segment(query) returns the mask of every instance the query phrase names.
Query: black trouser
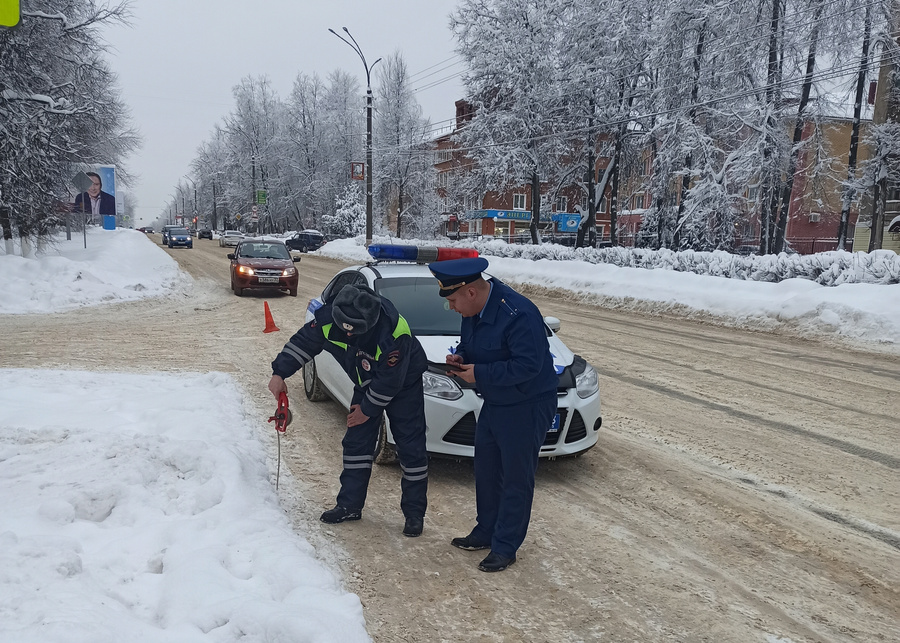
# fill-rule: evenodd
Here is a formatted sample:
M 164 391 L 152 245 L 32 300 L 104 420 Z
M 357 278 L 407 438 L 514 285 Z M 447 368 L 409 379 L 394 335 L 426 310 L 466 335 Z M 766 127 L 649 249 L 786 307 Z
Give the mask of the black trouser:
M 419 378 L 416 384 L 400 391 L 385 408 L 402 468 L 401 491 L 401 508 L 405 517 L 424 517 L 427 504 L 427 470 L 428 464 L 425 435 L 424 396 L 422 382 Z M 360 425 L 348 428 L 343 439 L 343 470 L 340 477 L 341 489 L 337 498 L 337 504 L 343 507 L 361 510 L 364 506 L 374 458 L 374 451 L 382 419 L 381 413 Z M 354 392 L 352 404 L 358 404 L 366 392 L 357 388 Z

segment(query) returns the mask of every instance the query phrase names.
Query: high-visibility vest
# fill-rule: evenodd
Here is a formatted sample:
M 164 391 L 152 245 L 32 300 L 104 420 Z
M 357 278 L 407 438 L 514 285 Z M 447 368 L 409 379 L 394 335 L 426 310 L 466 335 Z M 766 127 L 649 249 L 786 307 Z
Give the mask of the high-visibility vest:
M 392 337 L 396 339 L 404 335 L 411 335 L 411 331 L 407 322 L 402 315 L 398 315 L 398 320 L 392 333 Z M 329 337 L 331 328 L 333 327 L 333 323 L 329 323 L 321 326 L 324 335 L 326 340 L 345 351 L 347 351 L 349 347 L 347 343 L 338 341 Z M 380 345 L 376 345 L 375 361 L 378 361 L 382 353 L 382 349 Z M 357 382 L 362 385 L 362 379 L 357 369 Z

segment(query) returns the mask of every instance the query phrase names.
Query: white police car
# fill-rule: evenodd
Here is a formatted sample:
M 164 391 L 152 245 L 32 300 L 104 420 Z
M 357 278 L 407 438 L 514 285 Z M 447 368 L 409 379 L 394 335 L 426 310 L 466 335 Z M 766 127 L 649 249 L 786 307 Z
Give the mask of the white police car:
M 368 249 L 375 259 L 367 265 L 347 268 L 337 273 L 320 296 L 310 301 L 306 314 L 307 323 L 326 299 L 346 285 L 364 285 L 390 300 L 406 320 L 433 365 L 423 374 L 427 431 L 426 447 L 429 453 L 457 457 L 473 457 L 476 420 L 483 403 L 475 386 L 446 375 L 442 365 L 447 354 L 458 344 L 461 318 L 438 293 L 437 281 L 425 264 L 434 261 L 478 255 L 476 251 L 468 249 L 373 245 Z M 541 457 L 558 457 L 582 453 L 596 444 L 601 423 L 601 407 L 597 373 L 586 361 L 571 352 L 556 335 L 560 325 L 558 318 L 545 317 L 548 342 L 559 377 L 558 411 L 541 449 Z M 354 385 L 335 359 L 324 350 L 302 369 L 305 393 L 312 402 L 332 397 L 346 408 L 350 405 Z M 376 449 L 376 463 L 393 462 L 396 457 L 389 425 L 385 424 Z

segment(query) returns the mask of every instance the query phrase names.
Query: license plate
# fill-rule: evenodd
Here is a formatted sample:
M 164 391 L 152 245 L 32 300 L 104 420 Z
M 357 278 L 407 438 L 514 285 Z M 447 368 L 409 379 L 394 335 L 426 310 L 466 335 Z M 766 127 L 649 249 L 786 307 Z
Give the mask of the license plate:
M 276 277 L 266 277 L 260 276 L 262 277 L 258 277 L 259 284 L 260 283 L 278 283 L 280 278 Z
M 561 414 L 557 413 L 554 418 L 551 426 L 547 433 L 554 433 L 559 431 L 560 427 L 560 415 Z

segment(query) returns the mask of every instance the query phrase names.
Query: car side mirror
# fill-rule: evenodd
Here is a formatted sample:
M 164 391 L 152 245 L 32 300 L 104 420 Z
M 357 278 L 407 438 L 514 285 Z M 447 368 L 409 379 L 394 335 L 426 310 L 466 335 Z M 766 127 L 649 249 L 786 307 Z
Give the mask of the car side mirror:
M 230 253 L 226 255 L 228 259 L 233 260 L 235 259 L 235 255 L 234 253 Z
M 549 328 L 555 333 L 559 332 L 561 327 L 561 323 L 559 319 L 555 317 L 549 316 L 545 316 L 544 321 Z
M 299 262 L 301 261 L 301 257 L 299 256 L 292 256 L 292 261 L 295 262 Z

